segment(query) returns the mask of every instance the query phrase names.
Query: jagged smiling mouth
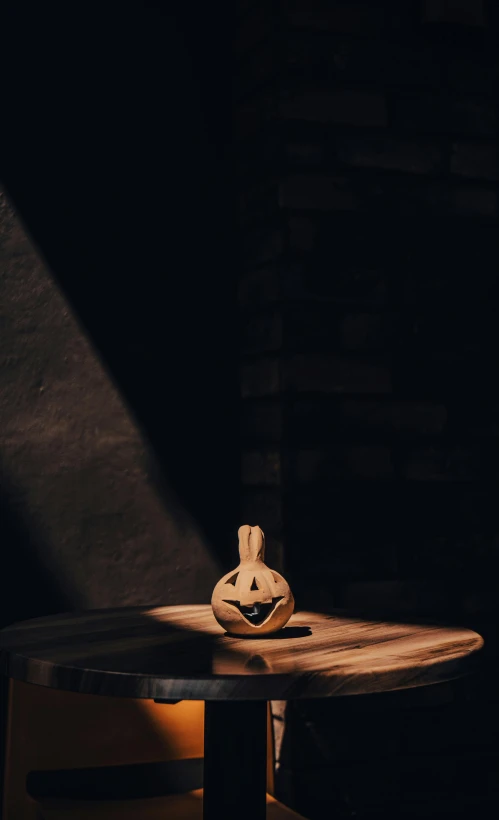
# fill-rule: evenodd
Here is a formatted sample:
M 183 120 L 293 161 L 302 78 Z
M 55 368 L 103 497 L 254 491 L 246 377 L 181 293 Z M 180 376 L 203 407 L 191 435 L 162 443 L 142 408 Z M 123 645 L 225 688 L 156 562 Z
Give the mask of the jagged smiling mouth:
M 224 602 L 229 604 L 237 609 L 244 617 L 250 623 L 256 626 L 261 625 L 270 615 L 284 596 L 273 597 L 271 603 L 259 603 L 257 602 L 249 606 L 241 605 L 239 601 L 224 599 Z

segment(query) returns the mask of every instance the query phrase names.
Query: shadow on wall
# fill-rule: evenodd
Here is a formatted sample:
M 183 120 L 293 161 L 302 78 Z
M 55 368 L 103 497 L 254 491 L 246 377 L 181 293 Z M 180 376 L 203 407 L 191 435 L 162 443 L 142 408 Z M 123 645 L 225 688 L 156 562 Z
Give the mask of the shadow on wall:
M 206 603 L 220 572 L 203 533 L 175 496 L 165 479 L 151 479 L 153 455 L 144 437 L 29 240 L 4 195 L 0 199 L 0 315 L 2 319 L 2 344 L 5 358 L 0 377 L 0 455 L 5 522 L 17 519 L 23 525 L 6 524 L 13 544 L 4 550 L 3 582 L 8 588 L 4 602 L 4 623 L 61 608 L 85 608 L 147 604 Z
M 58 37 L 47 13 L 21 23 L 13 9 L 7 17 L 11 54 L 17 68 L 4 103 L 9 124 L 0 156 L 2 179 L 15 208 L 48 264 L 50 275 L 42 271 L 18 223 L 9 228 L 2 263 L 6 277 L 0 290 L 0 317 L 6 321 L 3 335 L 10 362 L 0 378 L 0 425 L 15 428 L 16 452 L 10 447 L 7 471 L 15 486 L 38 485 L 28 502 L 51 506 L 51 538 L 61 544 L 64 530 L 73 546 L 73 567 L 83 579 L 93 573 L 116 591 L 111 597 L 102 588 L 96 597 L 100 605 L 168 600 L 182 594 L 197 603 L 215 577 L 207 544 L 222 561 L 231 557 L 238 524 L 237 357 L 234 328 L 235 280 L 230 264 L 230 206 L 225 187 L 222 132 L 229 113 L 223 93 L 229 79 L 218 78 L 223 58 L 196 16 L 202 35 L 200 44 L 175 14 L 123 9 L 118 14 L 80 15 L 67 40 Z M 1 218 L 7 223 L 18 222 L 6 205 Z M 68 305 L 84 326 L 83 334 L 69 314 Z M 35 119 L 45 124 L 33 138 L 32 123 Z M 212 21 L 213 37 L 224 37 Z M 205 66 L 203 48 L 210 52 Z
M 75 591 L 56 577 L 49 567 L 44 564 L 43 557 L 45 551 L 41 529 L 34 532 L 28 528 L 26 511 L 22 510 L 19 504 L 19 494 L 7 487 L 4 472 L 0 470 L 1 482 L 0 507 L 0 540 L 2 552 L 2 572 L 0 572 L 0 629 L 13 622 L 66 610 L 74 605 Z M 17 497 L 17 503 L 12 500 Z
M 8 126 L 0 155 L 0 171 L 7 192 L 65 297 L 62 310 L 70 305 L 147 438 L 169 483 L 219 557 L 225 549 L 228 560 L 237 527 L 238 486 L 237 368 L 234 267 L 230 265 L 231 219 L 224 154 L 228 133 L 230 77 L 221 70 L 226 48 L 224 28 L 210 10 L 196 9 L 195 26 L 180 9 L 147 10 L 131 6 L 107 13 L 69 12 L 66 20 L 68 38 L 58 36 L 62 20 L 46 10 L 23 19 L 12 9 L 4 23 L 9 33 L 9 60 L 16 67 L 3 104 Z M 95 384 L 80 395 L 96 426 L 101 428 L 110 392 Z M 74 360 L 81 352 L 69 348 L 64 380 L 85 382 L 88 359 Z M 148 480 L 162 496 L 156 468 L 143 464 Z M 40 349 L 43 356 L 59 318 L 53 315 Z M 46 399 L 53 388 L 41 383 Z M 44 123 L 33 133 L 32 122 Z M 61 340 L 74 348 L 73 338 Z

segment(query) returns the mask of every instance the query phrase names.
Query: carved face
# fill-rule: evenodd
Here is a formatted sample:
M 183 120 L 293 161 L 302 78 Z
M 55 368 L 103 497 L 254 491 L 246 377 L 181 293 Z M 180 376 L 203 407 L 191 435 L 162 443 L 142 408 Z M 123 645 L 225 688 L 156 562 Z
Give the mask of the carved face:
M 249 553 L 244 551 L 244 532 L 239 536 L 243 538 L 243 549 L 240 545 L 241 562 L 238 568 L 224 576 L 215 587 L 212 598 L 212 607 L 216 619 L 229 633 L 247 635 L 252 634 L 266 634 L 279 630 L 289 619 L 294 609 L 294 601 L 288 584 L 280 574 L 268 568 L 263 561 L 263 534 L 260 529 L 247 527 L 249 531 L 257 530 L 256 537 L 261 533 L 258 550 L 254 538 Z M 242 559 L 248 553 L 248 560 Z

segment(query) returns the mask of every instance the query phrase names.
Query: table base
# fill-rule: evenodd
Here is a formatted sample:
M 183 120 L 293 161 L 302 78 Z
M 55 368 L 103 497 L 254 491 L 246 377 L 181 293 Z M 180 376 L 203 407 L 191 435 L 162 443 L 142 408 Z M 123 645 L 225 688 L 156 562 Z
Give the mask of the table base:
M 268 705 L 266 701 L 205 701 L 205 738 L 203 819 L 208 820 L 265 820 L 266 814 L 267 738 L 267 715 Z

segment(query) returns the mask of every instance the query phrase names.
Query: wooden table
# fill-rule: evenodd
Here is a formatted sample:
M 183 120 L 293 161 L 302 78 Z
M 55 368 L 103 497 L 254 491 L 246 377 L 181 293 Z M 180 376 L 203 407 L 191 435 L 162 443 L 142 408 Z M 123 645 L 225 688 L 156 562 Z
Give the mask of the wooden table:
M 208 605 L 86 611 L 42 618 L 12 625 L 1 633 L 1 672 L 5 676 L 37 685 L 83 693 L 163 700 L 205 700 L 204 817 L 258 820 L 265 817 L 266 766 L 265 762 L 267 701 L 375 693 L 427 685 L 458 677 L 472 670 L 476 654 L 483 644 L 481 636 L 468 629 L 420 624 L 372 621 L 340 614 L 326 615 L 309 612 L 297 612 L 281 632 L 261 639 L 229 637 L 216 622 Z

